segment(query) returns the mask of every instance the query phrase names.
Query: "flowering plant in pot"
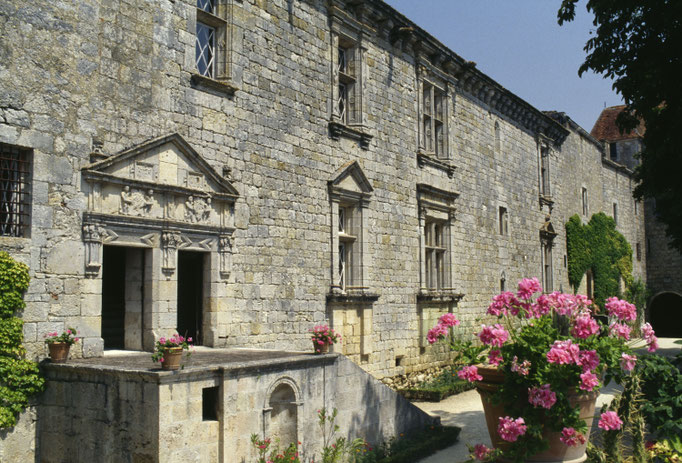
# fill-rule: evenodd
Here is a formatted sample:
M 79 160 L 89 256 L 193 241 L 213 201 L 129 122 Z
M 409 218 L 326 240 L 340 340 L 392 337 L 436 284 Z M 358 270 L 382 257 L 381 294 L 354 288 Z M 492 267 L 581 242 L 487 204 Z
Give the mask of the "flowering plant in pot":
M 77 336 L 78 332 L 75 328 L 70 327 L 60 334 L 56 331 L 48 333 L 44 335 L 45 342 L 48 346 L 50 358 L 53 363 L 64 363 L 67 361 L 69 352 L 71 345 L 79 341 Z
M 311 337 L 316 355 L 317 354 L 328 352 L 329 347 L 341 340 L 341 336 L 327 325 L 318 325 L 310 330 L 312 334 Z
M 487 311 L 488 315 L 498 318 L 498 323 L 483 325 L 477 336 L 483 345 L 470 356 L 470 363 L 459 370 L 458 377 L 477 383 L 487 415 L 488 427 L 495 450 L 477 445 L 473 457 L 483 461 L 492 461 L 500 455 L 515 462 L 530 461 L 582 461 L 597 392 L 602 385 L 614 380 L 618 382 L 634 368 L 636 360 L 628 343 L 637 312 L 634 305 L 614 297 L 607 300 L 605 306 L 609 319 L 606 325 L 598 323 L 593 317 L 591 301 L 585 296 L 561 293 L 541 294 L 542 290 L 537 278 L 520 280 L 517 293 L 505 292 L 495 296 Z M 451 327 L 459 323 L 452 314 L 446 314 L 429 333 L 428 339 L 432 343 L 445 338 Z M 598 426 L 606 431 L 619 429 L 620 419 L 613 411 L 602 415 Z M 649 324 L 645 324 L 642 331 L 651 352 L 657 348 L 657 339 Z M 489 410 L 500 414 L 491 420 Z M 559 451 L 559 458 L 547 453 Z
M 189 348 L 193 346 L 191 337 L 186 338 L 176 333 L 167 338 L 162 336 L 157 342 L 156 340 L 154 351 L 152 355 L 152 360 L 155 362 L 160 362 L 163 369 L 175 370 L 182 366 L 181 361 L 182 354 L 184 350 L 189 350 Z M 187 354 L 191 356 L 191 352 Z

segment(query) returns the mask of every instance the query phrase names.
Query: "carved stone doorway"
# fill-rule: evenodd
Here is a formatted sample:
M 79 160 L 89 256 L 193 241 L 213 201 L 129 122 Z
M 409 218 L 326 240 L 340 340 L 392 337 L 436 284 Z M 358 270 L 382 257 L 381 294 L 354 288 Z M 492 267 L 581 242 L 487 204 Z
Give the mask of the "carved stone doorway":
M 122 247 L 104 246 L 102 270 L 102 306 L 101 331 L 105 349 L 124 349 L 125 322 L 125 280 L 126 248 Z
M 177 327 L 178 333 L 186 337 L 192 337 L 195 345 L 202 345 L 203 337 L 203 329 L 204 275 L 206 270 L 205 261 L 206 252 L 178 251 L 177 276 Z
M 149 302 L 148 292 L 149 284 L 149 249 L 136 247 L 116 246 L 103 246 L 102 276 L 102 308 L 101 331 L 105 349 L 118 349 L 141 350 L 143 345 L 143 337 L 144 305 Z

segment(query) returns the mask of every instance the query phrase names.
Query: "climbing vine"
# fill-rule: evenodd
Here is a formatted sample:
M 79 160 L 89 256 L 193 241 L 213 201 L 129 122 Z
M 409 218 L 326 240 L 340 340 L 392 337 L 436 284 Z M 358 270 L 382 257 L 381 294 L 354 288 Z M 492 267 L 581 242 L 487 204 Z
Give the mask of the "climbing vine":
M 25 358 L 25 351 L 23 347 L 23 321 L 15 315 L 25 307 L 23 299 L 23 292 L 28 288 L 29 276 L 27 265 L 14 261 L 6 252 L 0 252 L 0 429 L 12 428 L 16 423 L 17 416 L 28 406 L 30 397 L 42 390 L 44 386 L 44 379 L 41 375 L 37 364 Z
M 610 217 L 601 212 L 592 216 L 588 224 L 583 225 L 578 215 L 572 216 L 566 224 L 568 271 L 569 281 L 574 290 L 578 288 L 583 277 L 588 270 L 592 271 L 594 283 L 593 298 L 595 303 L 602 307 L 606 298 L 613 296 L 620 296 L 620 278 L 628 285 L 632 282 L 632 250 L 629 244 L 622 234 L 617 231 L 615 221 Z

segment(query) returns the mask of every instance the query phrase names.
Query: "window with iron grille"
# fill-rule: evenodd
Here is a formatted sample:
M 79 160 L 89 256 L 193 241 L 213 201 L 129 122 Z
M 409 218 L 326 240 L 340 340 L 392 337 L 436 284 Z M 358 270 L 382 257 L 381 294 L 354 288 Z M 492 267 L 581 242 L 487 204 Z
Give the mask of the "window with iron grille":
M 433 154 L 439 158 L 447 158 L 446 147 L 446 124 L 445 91 L 424 80 L 423 84 L 422 107 L 422 130 L 423 148 L 425 152 Z
M 224 0 L 197 0 L 195 55 L 197 71 L 200 75 L 214 79 L 227 78 L 226 66 L 229 37 L 226 18 L 227 6 Z
M 0 144 L 0 236 L 26 237 L 28 232 L 30 213 L 30 183 L 31 179 L 30 150 L 25 149 L 5 144 Z

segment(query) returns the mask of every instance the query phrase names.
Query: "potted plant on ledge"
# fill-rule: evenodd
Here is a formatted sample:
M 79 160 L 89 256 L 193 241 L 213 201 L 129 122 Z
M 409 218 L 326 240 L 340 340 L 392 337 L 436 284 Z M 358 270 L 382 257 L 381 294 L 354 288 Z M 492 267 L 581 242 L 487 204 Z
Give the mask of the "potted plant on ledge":
M 323 354 L 329 352 L 329 347 L 341 340 L 341 336 L 327 325 L 319 325 L 311 329 L 312 336 L 311 337 L 315 354 Z
M 64 363 L 67 361 L 71 345 L 79 341 L 79 337 L 75 337 L 78 333 L 75 328 L 70 327 L 59 335 L 57 331 L 48 333 L 44 336 L 49 352 L 50 359 L 52 363 Z
M 535 297 L 542 289 L 537 278 L 520 280 L 517 293 L 505 292 L 495 296 L 487 311 L 488 315 L 498 318 L 499 323 L 483 325 L 477 335 L 483 346 L 470 355 L 470 363 L 459 370 L 458 377 L 475 382 L 483 403 L 487 426 L 494 448 L 489 449 L 480 444 L 475 447 L 473 457 L 482 461 L 493 461 L 502 456 L 506 461 L 581 462 L 586 459 L 585 452 L 599 387 L 613 380 L 619 382 L 633 370 L 636 359 L 627 343 L 630 339 L 631 325 L 636 319 L 636 309 L 634 305 L 614 297 L 607 300 L 605 306 L 609 319 L 609 325 L 601 325 L 593 318 L 591 301 L 584 296 L 556 292 Z M 445 314 L 429 333 L 428 340 L 433 343 L 446 338 L 451 327 L 460 324 L 452 314 Z M 598 426 L 606 431 L 618 429 L 622 423 L 616 412 L 606 412 L 601 417 Z M 642 331 L 651 352 L 657 348 L 657 339 L 649 324 L 645 324 Z M 451 343 L 451 348 L 458 349 L 458 343 Z
M 154 352 L 151 359 L 155 362 L 160 362 L 163 370 L 177 370 L 183 366 L 181 361 L 184 350 L 188 350 L 192 345 L 192 338 L 190 337 L 186 338 L 176 333 L 167 338 L 162 337 L 156 342 Z M 191 355 L 190 351 L 187 356 Z

